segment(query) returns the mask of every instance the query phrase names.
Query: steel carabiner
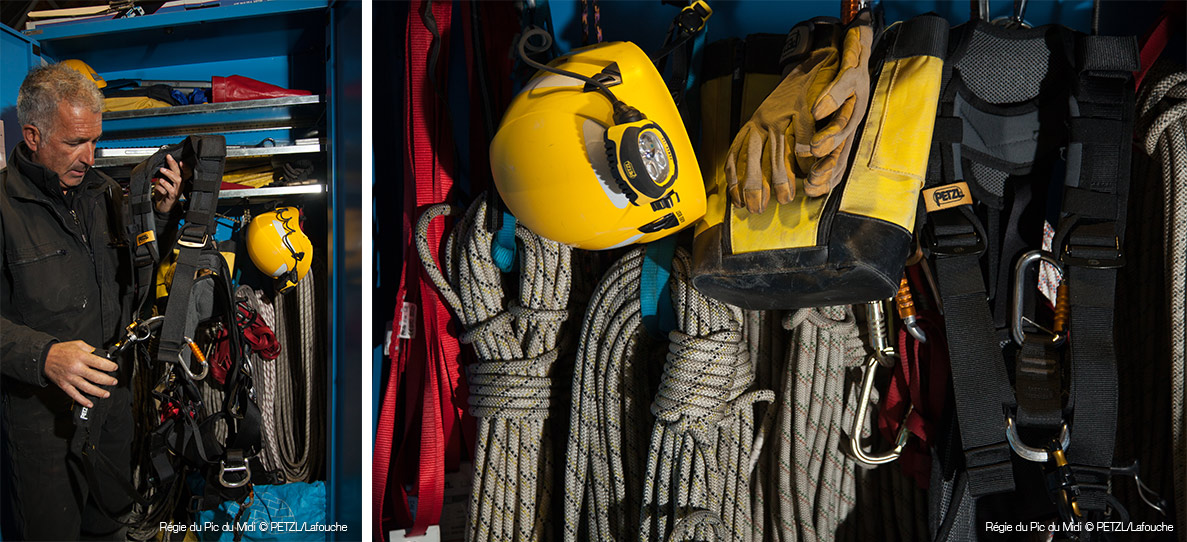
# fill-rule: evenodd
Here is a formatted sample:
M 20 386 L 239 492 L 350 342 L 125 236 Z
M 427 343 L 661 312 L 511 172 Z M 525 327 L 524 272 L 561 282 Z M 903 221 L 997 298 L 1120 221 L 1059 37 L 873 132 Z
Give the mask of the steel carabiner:
M 898 356 L 890 342 L 884 302 L 880 300 L 867 303 L 867 322 L 869 339 L 874 351 L 867 359 L 862 378 L 862 390 L 854 422 L 849 434 L 850 446 L 854 459 L 865 466 L 872 467 L 892 462 L 899 457 L 909 438 L 910 434 L 905 422 L 913 410 L 913 405 L 910 405 L 896 436 L 894 447 L 888 452 L 877 455 L 868 454 L 861 447 L 860 439 L 870 405 L 875 373 L 879 365 L 891 367 Z
M 192 381 L 199 381 L 205 378 L 209 372 L 209 364 L 201 350 L 193 340 L 188 337 L 183 337 L 189 347 L 194 358 L 198 360 L 201 372 L 197 373 L 192 372 L 184 359 L 183 351 L 179 351 L 178 356 L 179 360 L 179 364 Z
M 1051 335 L 1053 344 L 1060 345 L 1066 340 L 1066 333 L 1061 329 L 1062 325 L 1056 325 L 1054 329 L 1047 329 L 1026 317 L 1023 313 L 1023 307 L 1025 300 L 1025 290 L 1024 279 L 1027 268 L 1032 264 L 1041 261 L 1049 263 L 1060 273 L 1061 277 L 1065 275 L 1061 263 L 1050 253 L 1039 250 L 1033 250 L 1026 253 L 1016 262 L 1013 275 L 1014 285 L 1012 292 L 1011 307 L 1011 326 L 1010 330 L 1012 339 L 1019 345 L 1023 345 L 1026 335 L 1022 325 L 1025 320 L 1041 330 Z M 1056 314 L 1066 320 L 1066 287 L 1061 285 L 1059 299 L 1056 305 Z
M 872 467 L 893 462 L 900 456 L 909 438 L 910 433 L 905 422 L 913 410 L 913 405 L 909 405 L 907 412 L 896 436 L 894 447 L 889 451 L 879 455 L 872 455 L 865 452 L 860 443 L 861 431 L 865 424 L 866 413 L 869 409 L 870 398 L 874 381 L 874 375 L 880 362 L 875 355 L 870 355 L 867 360 L 862 379 L 862 391 L 854 423 L 849 436 L 851 449 L 855 460 L 868 467 Z

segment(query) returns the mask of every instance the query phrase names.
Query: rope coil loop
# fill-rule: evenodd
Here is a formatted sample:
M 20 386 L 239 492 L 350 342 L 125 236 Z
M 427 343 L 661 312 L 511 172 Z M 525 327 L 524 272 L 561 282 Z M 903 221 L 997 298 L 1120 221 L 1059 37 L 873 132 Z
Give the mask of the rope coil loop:
M 417 248 L 428 276 L 465 327 L 459 342 L 472 345 L 480 361 L 466 366 L 470 413 L 478 419 L 474 458 L 475 479 L 471 490 L 466 540 L 474 542 L 493 540 L 551 540 L 551 522 L 547 521 L 552 489 L 552 441 L 548 422 L 555 384 L 552 369 L 559 357 L 557 345 L 567 314 L 570 279 L 570 248 L 540 237 L 518 224 L 514 235 L 522 244 L 518 303 L 506 299 L 503 274 L 492 257 L 494 233 L 486 230 L 487 198 L 481 195 L 459 220 L 446 240 L 439 267 L 432 247 L 428 246 L 427 226 L 435 217 L 458 214 L 458 209 L 448 205 L 429 206 L 419 219 L 416 236 Z

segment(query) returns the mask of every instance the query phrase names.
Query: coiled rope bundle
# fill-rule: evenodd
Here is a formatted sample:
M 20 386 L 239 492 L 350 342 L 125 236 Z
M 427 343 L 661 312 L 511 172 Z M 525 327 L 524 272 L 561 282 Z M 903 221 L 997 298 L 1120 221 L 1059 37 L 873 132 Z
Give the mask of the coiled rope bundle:
M 629 251 L 609 268 L 591 296 L 582 325 L 572 381 L 570 427 L 565 460 L 563 513 L 563 541 L 572 542 L 579 540 L 621 541 L 635 538 L 639 532 L 640 500 L 646 466 L 646 444 L 653 418 L 649 410 L 648 340 L 642 323 L 639 282 L 646 249 L 639 247 Z
M 257 398 L 261 413 L 261 463 L 267 470 L 276 470 L 280 468 L 281 462 L 279 447 L 279 438 L 276 428 L 276 420 L 277 360 L 265 360 L 253 351 L 250 357 L 258 393 Z M 269 329 L 276 329 L 275 308 L 264 297 L 263 292 L 246 285 L 240 285 L 236 291 L 236 298 L 245 300 L 247 304 L 260 318 Z
M 458 223 L 446 243 L 444 262 L 449 281 L 441 272 L 428 245 L 427 230 L 430 220 L 452 211 L 449 205 L 430 206 L 419 220 L 416 241 L 425 271 L 466 328 L 460 342 L 473 344 L 480 361 L 467 366 L 470 413 L 478 419 L 474 461 L 474 484 L 471 491 L 466 540 L 472 542 L 554 540 L 549 516 L 553 482 L 553 447 L 549 419 L 554 383 L 553 368 L 558 357 L 557 344 L 567 313 L 571 274 L 570 248 L 542 238 L 520 225 L 515 234 L 522 244 L 519 303 L 506 306 L 501 273 L 490 254 L 495 234 L 486 230 L 486 198 L 480 196 Z
M 312 269 L 295 287 L 295 291 L 274 298 L 276 339 L 281 346 L 280 356 L 275 360 L 275 380 L 270 382 L 275 430 L 278 465 L 287 481 L 311 482 L 320 478 L 325 456 L 325 386 L 321 384 L 325 374 L 325 349 L 320 346 L 324 331 L 322 303 L 318 302 L 314 277 L 316 271 Z
M 864 350 L 852 310 L 845 306 L 800 309 L 785 316 L 782 327 L 792 332 L 782 379 L 775 433 L 764 472 L 774 474 L 777 489 L 767 503 L 774 540 L 781 541 L 833 540 L 841 523 L 849 516 L 856 503 L 856 463 L 844 451 L 842 434 L 848 432 L 855 414 L 857 390 L 851 389 L 846 402 L 846 374 L 862 364 Z
M 651 436 L 641 518 L 640 540 L 715 540 L 746 541 L 762 539 L 761 526 L 756 526 L 751 499 L 751 474 L 757 461 L 755 440 L 754 403 L 774 401 L 775 395 L 770 389 L 746 393 L 756 377 L 749 353 L 750 345 L 743 337 L 743 310 L 706 298 L 692 288 L 688 276 L 693 262 L 686 250 L 677 249 L 670 284 L 678 328 L 669 333 L 669 348 L 658 392 L 651 409 L 657 420 Z
M 1138 255 L 1129 259 L 1119 275 L 1117 328 L 1118 352 L 1128 352 L 1126 363 L 1119 365 L 1118 458 L 1138 460 L 1141 478 L 1149 485 L 1149 490 L 1114 476 L 1114 491 L 1130 511 L 1134 523 L 1187 522 L 1187 417 L 1183 408 L 1187 397 L 1187 275 L 1183 270 L 1187 268 L 1187 74 L 1181 66 L 1162 58 L 1151 66 L 1138 93 L 1135 143 L 1143 152 L 1135 152 L 1127 230 L 1125 253 Z M 1157 496 L 1168 497 L 1173 493 L 1176 511 L 1163 504 L 1161 513 L 1148 504 L 1153 504 Z M 1179 533 L 1178 540 L 1187 541 L 1187 534 Z

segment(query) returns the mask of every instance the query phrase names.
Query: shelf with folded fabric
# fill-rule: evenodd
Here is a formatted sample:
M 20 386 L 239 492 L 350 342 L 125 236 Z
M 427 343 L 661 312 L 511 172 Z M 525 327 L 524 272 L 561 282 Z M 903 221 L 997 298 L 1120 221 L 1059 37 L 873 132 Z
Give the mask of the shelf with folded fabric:
M 295 141 L 291 144 L 278 144 L 245 146 L 227 145 L 227 159 L 250 158 L 262 158 L 283 155 L 321 153 L 324 149 L 318 140 L 307 140 L 303 139 Z M 157 151 L 159 147 L 149 146 L 142 147 L 109 147 L 96 149 L 95 167 L 105 168 L 110 167 L 135 165 L 146 159 Z
M 277 143 L 276 147 L 285 146 L 284 142 L 308 138 L 317 133 L 325 116 L 325 107 L 320 96 L 311 95 L 220 103 L 215 103 L 108 112 L 103 114 L 104 136 L 99 147 L 151 147 L 169 143 L 186 135 L 213 133 L 226 134 L 228 145 L 252 146 L 270 139 Z
M 216 103 L 210 103 L 118 111 L 109 111 L 102 114 L 104 123 L 117 120 L 198 113 L 206 113 L 287 107 L 301 105 L 322 103 L 320 96 L 314 95 L 294 96 L 274 98 Z

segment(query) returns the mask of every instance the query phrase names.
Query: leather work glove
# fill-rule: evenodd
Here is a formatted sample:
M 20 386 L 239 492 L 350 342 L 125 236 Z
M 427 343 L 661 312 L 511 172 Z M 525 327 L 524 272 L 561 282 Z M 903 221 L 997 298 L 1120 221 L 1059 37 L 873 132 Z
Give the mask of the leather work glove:
M 795 195 L 796 177 L 804 178 L 816 160 L 811 150 L 811 141 L 815 133 L 816 119 L 812 113 L 817 99 L 827 88 L 831 88 L 839 70 L 841 27 L 834 19 L 819 18 L 797 24 L 789 33 L 783 54 L 783 64 L 793 66 L 780 83 L 762 103 L 733 139 L 725 164 L 727 186 L 731 201 L 738 207 L 744 206 L 752 213 L 763 213 L 773 191 L 779 203 L 790 203 Z
M 816 100 L 812 110 L 814 120 L 824 122 L 827 118 L 827 124 L 813 135 L 810 143 L 811 155 L 819 159 L 813 164 L 805 182 L 805 193 L 812 198 L 825 195 L 840 182 L 845 174 L 857 127 L 861 124 L 869 105 L 870 93 L 869 61 L 872 47 L 873 31 L 868 10 L 863 10 L 854 19 L 846 30 L 838 75 Z

